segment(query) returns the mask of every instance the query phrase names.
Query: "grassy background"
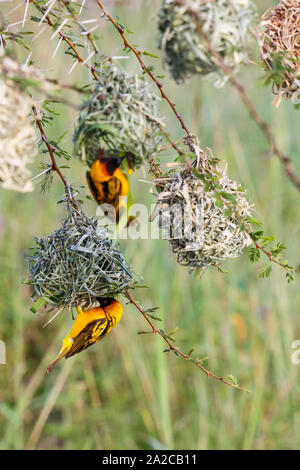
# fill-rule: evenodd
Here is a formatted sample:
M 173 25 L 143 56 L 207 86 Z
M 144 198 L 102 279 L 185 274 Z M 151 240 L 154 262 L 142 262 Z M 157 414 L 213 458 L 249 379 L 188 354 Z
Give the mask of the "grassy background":
M 293 341 L 300 338 L 299 307 L 299 280 L 293 285 L 286 284 L 284 272 L 275 266 L 270 279 L 258 280 L 256 265 L 249 265 L 247 255 L 227 263 L 228 275 L 211 270 L 200 280 L 195 279 L 183 268 L 177 266 L 164 241 L 139 240 L 122 242 L 121 247 L 126 257 L 150 287 L 135 294 L 145 306 L 159 306 L 166 330 L 179 326 L 176 344 L 187 351 L 195 346 L 198 357 L 208 356 L 207 367 L 220 375 L 234 374 L 241 384 L 251 389 L 250 394 L 237 391 L 206 377 L 200 370 L 180 358 L 163 353 L 164 345 L 160 338 L 149 335 L 137 335 L 137 331 L 146 329 L 145 321 L 133 307 L 127 305 L 120 325 L 101 343 L 72 359 L 62 362 L 49 377 L 45 373 L 45 365 L 54 357 L 71 322 L 70 314 L 61 315 L 43 330 L 48 315 L 30 313 L 30 291 L 19 283 L 27 270 L 21 254 L 31 244 L 33 235 L 47 234 L 57 227 L 63 216 L 63 207 L 55 205 L 64 190 L 56 177 L 51 190 L 45 197 L 39 193 L 38 179 L 35 192 L 23 195 L 0 189 L 0 337 L 7 344 L 7 365 L 0 365 L 0 449 L 40 448 L 49 449 L 189 449 L 298 448 L 300 439 L 299 366 L 293 365 L 291 358 Z M 229 85 L 218 91 L 210 84 L 196 77 L 180 88 L 170 80 L 164 80 L 168 94 L 173 97 L 188 126 L 200 137 L 202 145 L 210 147 L 229 162 L 229 175 L 248 188 L 249 199 L 256 204 L 258 217 L 264 221 L 267 231 L 288 246 L 287 257 L 292 264 L 299 264 L 299 194 L 287 180 L 280 163 L 271 153 L 260 131 L 250 119 L 237 94 Z M 272 126 L 279 144 L 291 156 L 300 175 L 299 152 L 299 113 L 286 102 L 276 111 L 271 105 L 271 92 L 257 85 L 262 70 L 251 64 L 240 76 L 259 111 Z M 129 7 L 113 7 L 112 2 L 104 2 L 135 34 L 129 39 L 150 51 L 156 51 L 155 15 L 160 1 L 131 1 Z M 61 47 L 55 62 L 50 59 L 56 44 L 49 42 L 51 31 L 45 30 L 41 39 L 34 44 L 33 56 L 37 64 L 51 76 L 58 76 L 64 81 L 78 79 L 82 84 L 89 78 L 83 67 L 78 66 L 71 78 L 67 72 L 72 63 Z M 101 28 L 99 44 L 107 54 L 122 54 L 119 36 L 106 22 Z M 53 136 L 69 128 L 64 145 L 70 149 L 75 110 L 65 108 L 55 127 L 46 131 Z M 147 186 L 137 180 L 145 175 L 142 170 L 132 181 L 135 201 L 152 202 Z M 75 160 L 67 174 L 70 180 L 84 185 L 85 168 Z M 167 126 L 175 139 L 183 135 L 167 106 L 162 104 Z M 99 12 L 91 0 L 87 17 L 92 19 Z M 11 16 L 11 22 L 20 20 L 23 14 L 23 6 Z M 136 71 L 138 67 L 133 58 L 121 63 Z M 261 12 L 275 2 L 259 1 Z M 96 206 L 88 202 L 88 212 L 94 216 Z M 38 173 L 39 159 L 33 169 L 34 174 Z M 28 53 L 19 52 L 21 58 Z

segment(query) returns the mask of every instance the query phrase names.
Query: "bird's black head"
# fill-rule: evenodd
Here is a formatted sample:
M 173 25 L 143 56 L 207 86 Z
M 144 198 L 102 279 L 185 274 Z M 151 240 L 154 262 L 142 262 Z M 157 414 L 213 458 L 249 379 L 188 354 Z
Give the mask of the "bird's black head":
M 104 298 L 97 298 L 97 302 L 98 301 L 101 308 L 107 307 L 109 305 L 115 300 L 114 298 L 106 297 Z
M 102 150 L 104 149 L 100 149 L 99 152 L 98 157 L 100 161 L 100 162 L 105 164 L 108 172 L 112 175 L 117 168 L 119 168 L 124 158 L 125 157 L 122 157 L 118 156 L 118 151 L 113 152 L 107 151 Z

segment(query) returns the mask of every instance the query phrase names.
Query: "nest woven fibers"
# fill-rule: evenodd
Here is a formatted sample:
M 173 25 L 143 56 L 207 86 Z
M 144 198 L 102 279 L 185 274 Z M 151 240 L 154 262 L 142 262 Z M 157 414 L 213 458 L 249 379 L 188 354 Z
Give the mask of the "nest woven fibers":
M 27 166 L 33 161 L 33 157 L 37 152 L 37 139 L 32 120 L 30 117 L 32 102 L 29 96 L 25 94 L 11 77 L 15 77 L 19 69 L 19 65 L 9 58 L 1 58 L 0 67 L 0 184 L 3 188 L 21 192 L 26 192 L 33 191 L 33 186 L 31 180 L 31 173 Z
M 25 255 L 28 261 L 30 278 L 29 282 L 33 288 L 35 298 L 42 298 L 50 305 L 56 308 L 71 308 L 83 303 L 86 307 L 92 305 L 98 297 L 109 297 L 124 294 L 127 289 L 135 285 L 135 280 L 130 267 L 120 252 L 109 237 L 106 227 L 98 227 L 98 221 L 92 219 L 80 210 L 76 209 L 68 202 L 67 215 L 61 227 L 48 236 L 35 238 L 35 245 Z
M 196 269 L 204 271 L 210 266 L 218 266 L 226 259 L 240 256 L 244 249 L 252 243 L 249 233 L 251 228 L 247 220 L 251 213 L 251 208 L 246 198 L 245 192 L 238 183 L 228 178 L 225 170 L 208 167 L 196 170 L 192 167 L 186 167 L 178 171 L 172 171 L 155 179 L 154 184 L 157 190 L 157 203 L 159 210 L 159 225 L 163 232 L 163 238 L 168 239 L 172 250 L 176 255 L 178 263 L 189 267 L 191 271 Z M 208 164 L 211 157 L 204 151 L 201 156 Z
M 256 9 L 251 0 L 164 0 L 158 18 L 158 28 L 160 32 L 160 46 L 164 54 L 164 61 L 172 76 L 176 82 L 182 83 L 190 76 L 196 74 L 206 76 L 214 82 L 216 86 L 222 87 L 227 79 L 223 72 L 216 63 L 203 36 L 204 33 L 212 48 L 222 56 L 226 65 L 231 68 L 233 72 L 237 72 L 241 63 L 247 63 L 249 60 L 248 56 L 249 46 L 252 40 L 250 32 L 250 26 L 256 15 Z
M 152 86 L 145 82 L 143 77 L 129 74 L 120 70 L 109 62 L 104 68 L 97 84 L 88 101 L 85 102 L 79 115 L 74 135 L 74 149 L 77 156 L 91 166 L 98 157 L 100 149 L 107 149 L 118 152 L 119 156 L 130 155 L 130 165 L 133 170 L 139 168 L 144 161 L 149 159 L 159 148 L 163 139 L 161 131 L 163 124 L 162 119 L 158 112 L 159 97 L 152 90 Z
M 278 5 L 265 13 L 262 17 L 258 32 L 258 36 L 261 50 L 261 56 L 265 63 L 267 70 L 272 71 L 271 79 L 273 92 L 278 95 L 275 105 L 279 105 L 282 98 L 287 100 L 291 99 L 294 104 L 300 104 L 300 0 L 282 0 Z

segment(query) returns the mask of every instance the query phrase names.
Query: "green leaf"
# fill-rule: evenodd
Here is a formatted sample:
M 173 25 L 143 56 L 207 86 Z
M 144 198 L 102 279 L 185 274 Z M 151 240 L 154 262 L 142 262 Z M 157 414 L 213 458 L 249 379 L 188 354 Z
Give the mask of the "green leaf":
M 236 378 L 232 375 L 230 374 L 224 377 L 224 379 L 225 379 L 231 383 L 236 386 L 238 386 L 238 382 Z
M 249 249 L 249 257 L 250 261 L 254 263 L 259 261 L 261 257 L 261 253 L 259 249 L 253 247 Z
M 15 41 L 20 45 L 24 47 L 25 49 L 30 50 L 29 46 L 23 41 L 20 38 L 16 37 L 15 36 Z
M 253 225 L 261 226 L 262 224 L 262 222 L 261 222 L 257 219 L 254 217 L 248 217 L 247 220 L 250 224 L 255 224 Z
M 170 336 L 174 335 L 175 334 L 176 334 L 179 329 L 179 327 L 175 327 L 175 328 L 171 330 L 168 334 Z
M 269 265 L 268 265 L 262 269 L 259 273 L 259 278 L 263 278 L 262 279 L 270 276 L 270 275 L 272 271 L 272 267 L 270 263 Z
M 30 309 L 33 313 L 37 313 L 43 306 L 46 302 L 46 300 L 41 297 L 36 301 L 35 301 L 31 308 Z
M 235 204 L 236 204 L 236 197 L 232 194 L 230 194 L 225 191 L 220 191 L 220 194 L 224 199 L 229 201 Z
M 148 316 L 154 320 L 158 321 L 162 321 L 162 319 L 161 318 L 148 313 L 147 312 L 147 316 Z
M 251 235 L 254 240 L 258 240 L 263 236 L 264 232 L 262 230 L 260 231 L 252 232 Z
M 160 57 L 155 54 L 145 51 L 143 51 L 143 55 L 149 56 L 155 58 L 160 59 L 158 58 Z
M 294 276 L 291 272 L 287 272 L 286 275 L 287 280 L 290 284 L 290 282 L 294 282 L 295 281 L 295 277 Z
M 275 248 L 272 248 L 270 251 L 271 255 L 274 257 L 278 256 L 278 255 L 286 249 L 286 247 L 283 243 L 279 242 L 278 242 Z

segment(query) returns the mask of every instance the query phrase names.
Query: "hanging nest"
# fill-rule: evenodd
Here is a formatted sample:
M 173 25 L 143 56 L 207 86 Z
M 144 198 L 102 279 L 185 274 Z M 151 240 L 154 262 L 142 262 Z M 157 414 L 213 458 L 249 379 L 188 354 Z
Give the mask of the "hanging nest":
M 34 156 L 37 152 L 36 140 L 37 140 L 32 121 L 29 116 L 31 112 L 32 102 L 29 96 L 26 95 L 12 78 L 21 77 L 17 74 L 21 67 L 15 62 L 8 58 L 4 58 L 0 64 L 0 186 L 4 188 L 21 192 L 26 192 L 33 191 L 33 186 L 31 180 L 31 172 L 26 166 L 32 162 Z
M 207 40 L 211 47 L 222 56 L 226 65 L 231 68 L 233 72 L 237 72 L 240 64 L 248 62 L 248 50 L 251 40 L 250 25 L 256 13 L 255 5 L 249 0 L 164 0 L 158 19 L 158 26 L 160 33 L 160 47 L 164 53 L 164 61 L 172 76 L 176 82 L 182 83 L 190 76 L 196 74 L 209 77 L 219 87 L 223 86 L 227 79 L 223 72 L 218 66 L 207 45 Z
M 196 269 L 204 271 L 210 266 L 218 266 L 226 259 L 240 256 L 244 249 L 252 243 L 249 233 L 251 228 L 247 220 L 251 211 L 244 191 L 237 182 L 229 179 L 225 171 L 218 168 L 211 164 L 214 160 L 213 156 L 197 147 L 196 151 L 198 165 L 183 168 L 179 171 L 172 171 L 164 175 L 160 175 L 155 179 L 154 184 L 157 190 L 157 202 L 159 217 L 159 225 L 163 232 L 163 238 L 167 238 L 179 264 L 189 267 L 191 271 Z
M 277 107 L 283 98 L 287 100 L 291 99 L 294 104 L 300 104 L 300 4 L 299 0 L 282 0 L 278 5 L 265 13 L 262 17 L 258 34 L 261 52 L 261 56 L 265 63 L 267 70 L 270 71 L 270 77 L 273 93 L 279 96 L 274 103 Z
M 98 157 L 100 148 L 112 150 L 116 155 L 129 157 L 130 165 L 133 170 L 141 166 L 143 162 L 151 157 L 160 147 L 162 140 L 161 128 L 163 124 L 158 112 L 158 106 L 159 98 L 153 92 L 151 87 L 144 81 L 143 77 L 130 75 L 117 69 L 114 65 L 108 64 L 104 69 L 91 97 L 83 106 L 79 116 L 74 135 L 74 147 L 76 155 L 81 159 L 86 161 L 90 167 Z
M 35 244 L 25 256 L 28 260 L 30 278 L 28 283 L 32 285 L 35 298 L 43 298 L 51 306 L 57 308 L 71 308 L 82 304 L 87 307 L 93 304 L 98 297 L 109 297 L 124 293 L 129 288 L 134 286 L 135 282 L 131 269 L 108 235 L 107 228 L 98 227 L 98 221 L 90 218 L 80 210 L 75 209 L 69 201 L 66 218 L 61 227 L 50 235 L 43 237 L 35 237 Z

